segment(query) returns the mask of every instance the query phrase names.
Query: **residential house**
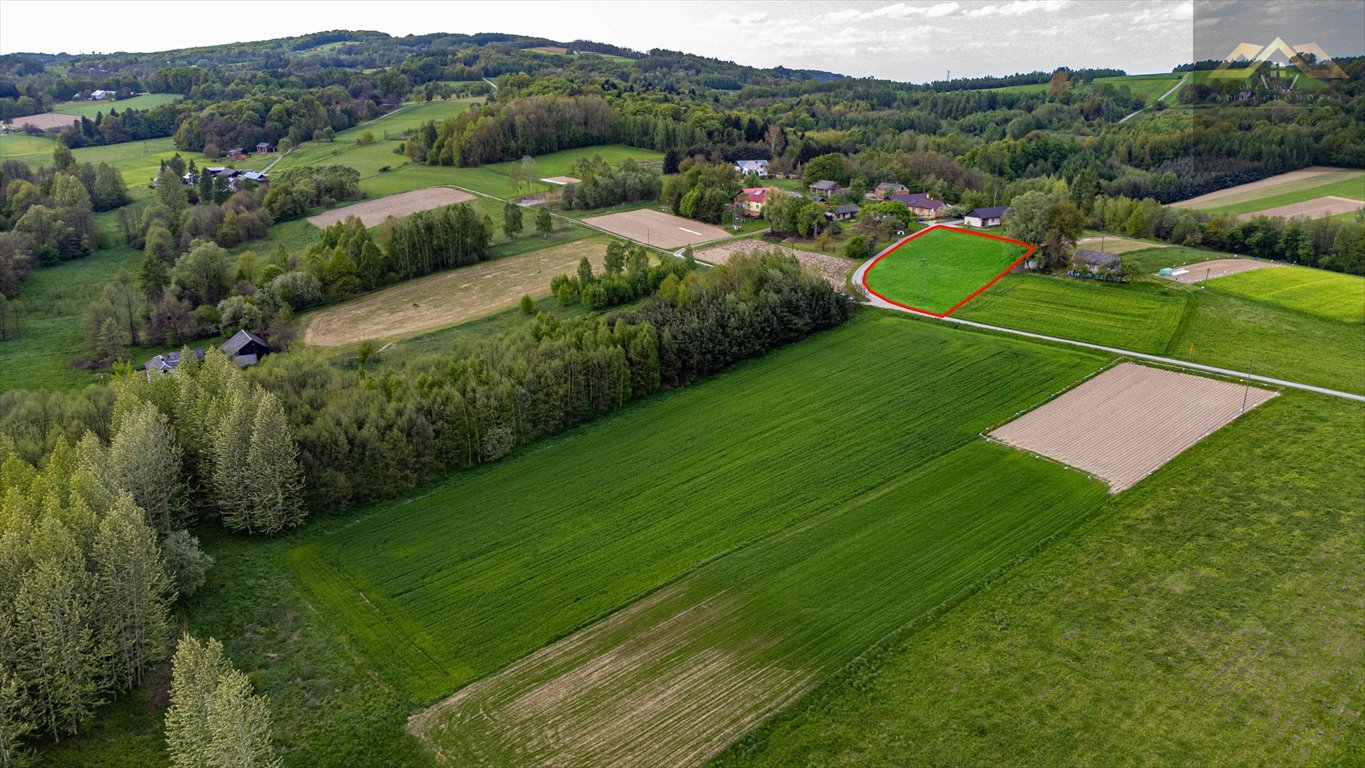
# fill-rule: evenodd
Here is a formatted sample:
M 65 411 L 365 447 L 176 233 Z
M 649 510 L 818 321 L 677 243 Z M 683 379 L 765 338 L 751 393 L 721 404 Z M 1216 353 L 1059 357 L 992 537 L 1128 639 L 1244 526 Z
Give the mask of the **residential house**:
M 242 180 L 249 181 L 264 185 L 269 183 L 269 179 L 267 174 L 253 170 L 248 170 L 241 173 L 239 177 Z
M 769 160 L 739 160 L 734 163 L 735 170 L 742 176 L 756 175 L 760 178 L 767 178 L 769 174 Z
M 176 369 L 181 362 L 182 352 L 176 351 L 153 357 L 144 364 L 145 375 L 150 379 L 151 375 L 168 373 Z M 202 362 L 205 355 L 205 350 L 199 349 L 189 352 Z
M 818 198 L 827 198 L 844 192 L 845 188 L 836 181 L 826 180 L 819 180 L 809 185 L 809 189 L 810 193 Z
M 267 142 L 261 142 L 256 145 L 256 153 L 266 153 L 275 152 L 276 150 L 275 146 Z
M 1121 257 L 1117 254 L 1091 250 L 1079 249 L 1074 251 L 1071 257 L 1068 273 L 1073 276 L 1122 282 L 1123 270 Z
M 243 158 L 250 156 L 243 148 L 232 148 L 226 151 L 226 157 L 230 159 Z
M 90 99 L 97 100 L 115 99 L 117 95 L 115 91 L 109 90 L 103 90 L 101 89 L 92 91 L 90 95 Z
M 761 187 L 759 188 L 744 188 L 736 195 L 734 202 L 741 207 L 743 216 L 747 218 L 757 218 L 761 216 L 763 206 L 767 201 L 770 193 L 778 191 L 775 187 Z
M 971 227 L 993 227 L 1000 226 L 1007 210 L 1007 206 L 992 206 L 973 209 L 964 216 L 964 224 Z
M 923 193 L 912 193 L 910 194 L 902 194 L 890 195 L 887 199 L 899 201 L 907 205 L 913 215 L 921 219 L 935 219 L 942 215 L 946 208 L 946 203 L 936 200 Z
M 895 195 L 905 195 L 909 193 L 908 188 L 902 184 L 891 182 L 882 182 L 875 187 L 872 193 L 877 200 L 884 200 L 889 197 Z
M 240 330 L 219 348 L 236 364 L 240 367 L 245 367 L 257 363 L 260 358 L 270 353 L 271 349 L 268 343 L 260 337 L 245 330 Z
M 856 218 L 860 209 L 858 205 L 854 204 L 843 204 L 832 207 L 830 211 L 826 212 L 826 217 L 833 221 L 846 221 Z

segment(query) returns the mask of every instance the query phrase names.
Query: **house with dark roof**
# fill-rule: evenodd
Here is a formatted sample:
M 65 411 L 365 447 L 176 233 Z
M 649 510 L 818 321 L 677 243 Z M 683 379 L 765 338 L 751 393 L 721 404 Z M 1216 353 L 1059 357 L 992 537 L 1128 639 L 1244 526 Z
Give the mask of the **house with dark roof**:
M 856 217 L 860 209 L 858 205 L 854 204 L 844 204 L 834 206 L 826 213 L 826 217 L 833 221 L 843 221 L 850 220 Z
M 1117 254 L 1100 251 L 1077 249 L 1072 253 L 1068 273 L 1073 276 L 1122 282 L 1123 270 L 1121 257 Z
M 242 148 L 231 148 L 225 153 L 227 158 L 243 158 L 248 156 L 248 153 Z
M 275 151 L 275 146 L 267 142 L 261 142 L 256 145 L 256 152 L 261 153 L 269 153 Z
M 992 206 L 973 209 L 964 216 L 964 225 L 979 228 L 986 227 L 1000 226 L 1007 210 L 1007 206 Z
M 256 364 L 264 356 L 272 352 L 269 344 L 262 338 L 244 329 L 239 331 L 219 347 L 232 361 L 240 367 L 245 367 Z
M 844 192 L 845 188 L 836 181 L 826 180 L 819 180 L 809 185 L 809 192 L 817 197 L 827 198 L 834 195 Z
M 937 219 L 946 209 L 946 203 L 934 199 L 923 193 L 904 194 L 890 195 L 887 199 L 899 201 L 905 204 L 909 207 L 912 214 L 921 219 Z
M 171 372 L 178 367 L 182 359 L 182 352 L 177 351 L 151 357 L 144 365 L 144 370 L 148 378 L 153 374 L 162 374 Z M 202 362 L 205 355 L 204 348 L 190 351 L 195 358 Z

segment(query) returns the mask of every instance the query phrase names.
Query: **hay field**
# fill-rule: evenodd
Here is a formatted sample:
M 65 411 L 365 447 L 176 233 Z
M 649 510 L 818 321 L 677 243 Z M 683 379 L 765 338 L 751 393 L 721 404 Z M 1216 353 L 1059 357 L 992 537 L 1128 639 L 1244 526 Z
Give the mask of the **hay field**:
M 475 196 L 462 191 L 445 187 L 432 187 L 383 197 L 337 208 L 309 217 L 308 221 L 321 229 L 351 217 L 358 217 L 367 229 L 377 226 L 390 217 L 403 218 L 414 213 L 473 200 Z
M 1285 193 L 1290 193 L 1358 177 L 1365 177 L 1362 172 L 1348 169 L 1319 166 L 1314 166 L 1219 190 L 1170 204 L 1171 207 L 1216 208 L 1255 201 Z
M 629 239 L 659 248 L 675 249 L 729 237 L 730 233 L 721 228 L 654 210 L 642 209 L 585 218 L 583 222 Z

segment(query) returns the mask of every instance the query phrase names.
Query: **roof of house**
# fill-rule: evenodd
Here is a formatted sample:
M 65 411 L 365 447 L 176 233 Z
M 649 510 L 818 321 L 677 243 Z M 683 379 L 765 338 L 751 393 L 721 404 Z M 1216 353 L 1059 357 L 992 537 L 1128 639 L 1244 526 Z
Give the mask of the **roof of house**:
M 766 203 L 766 198 L 769 192 L 770 188 L 764 187 L 758 188 L 746 188 L 742 189 L 739 195 L 744 197 L 746 202 L 761 204 Z
M 264 147 L 268 147 L 273 146 L 268 142 L 260 142 L 255 146 L 259 149 Z
M 766 168 L 770 165 L 768 160 L 758 159 L 760 160 L 741 160 L 734 162 L 737 167 L 748 169 L 757 169 Z
M 819 180 L 809 185 L 809 188 L 813 190 L 818 190 L 827 191 L 841 188 L 841 185 L 837 182 L 829 180 Z
M 876 185 L 875 189 L 885 189 L 887 190 L 904 188 L 904 185 L 892 182 L 883 182 Z
M 902 202 L 912 208 L 929 209 L 936 210 L 945 206 L 944 202 L 934 199 L 923 193 L 912 193 L 890 196 L 888 199 Z
M 151 357 L 144 365 L 144 369 L 150 371 L 159 371 L 163 372 L 175 369 L 181 361 L 182 353 L 177 351 Z M 198 360 L 203 361 L 205 354 L 205 350 L 200 349 L 190 351 Z
M 1121 264 L 1121 259 L 1120 255 L 1107 252 L 1079 249 L 1074 252 L 1073 258 L 1079 260 L 1088 265 L 1111 266 Z
M 973 209 L 966 216 L 984 219 L 1001 218 L 1008 209 L 1008 206 L 992 206 Z
M 242 176 L 247 179 L 253 181 L 261 181 L 269 179 L 266 174 L 252 170 L 248 170 L 243 173 Z
M 855 204 L 843 204 L 834 207 L 833 210 L 836 214 L 857 213 L 859 210 L 859 206 Z
M 221 349 L 231 356 L 237 356 L 240 351 L 249 343 L 254 341 L 268 350 L 270 346 L 264 339 L 243 329 L 238 331 L 235 335 L 221 345 Z

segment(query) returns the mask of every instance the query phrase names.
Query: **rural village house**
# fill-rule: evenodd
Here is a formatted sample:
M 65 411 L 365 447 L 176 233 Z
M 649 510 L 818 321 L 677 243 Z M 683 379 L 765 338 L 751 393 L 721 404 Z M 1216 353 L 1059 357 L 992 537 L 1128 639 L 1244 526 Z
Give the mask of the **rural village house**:
M 938 218 L 946 210 L 946 204 L 942 201 L 936 200 L 923 193 L 890 195 L 887 199 L 894 200 L 904 203 L 917 218 L 930 220 Z
M 905 195 L 909 193 L 909 189 L 905 185 L 892 182 L 883 182 L 876 185 L 874 189 L 865 196 L 879 200 L 884 200 L 893 195 Z
M 1000 226 L 1007 210 L 1007 206 L 994 206 L 973 209 L 964 216 L 965 225 L 979 228 Z
M 98 89 L 91 92 L 90 99 L 95 100 L 99 100 L 112 99 L 116 98 L 116 91 Z
M 264 356 L 272 352 L 269 344 L 262 338 L 243 329 L 239 331 L 219 347 L 238 367 L 245 367 L 256 364 Z M 177 368 L 182 358 L 182 353 L 177 351 L 155 356 L 144 364 L 145 375 L 149 378 L 154 374 L 163 374 L 171 372 Z M 206 352 L 203 348 L 190 351 L 199 361 L 203 361 Z
M 1072 254 L 1068 274 L 1075 276 L 1122 282 L 1123 270 L 1121 258 L 1118 254 L 1092 250 L 1078 249 Z
M 772 187 L 762 187 L 758 188 L 745 188 L 735 197 L 734 202 L 741 207 L 742 215 L 747 218 L 757 218 L 761 216 L 763 207 L 767 201 L 770 192 L 777 191 Z
M 735 162 L 734 166 L 736 171 L 743 176 L 756 175 L 760 178 L 767 178 L 769 174 L 769 160 L 741 160 Z
M 809 190 L 811 194 L 819 198 L 826 198 L 844 192 L 845 188 L 837 182 L 829 180 L 819 180 L 809 185 Z
M 855 218 L 860 210 L 858 205 L 854 204 L 841 204 L 833 207 L 830 211 L 826 212 L 826 217 L 833 221 L 847 221 Z
M 256 145 L 256 152 L 261 153 L 269 153 L 275 151 L 275 146 L 267 142 L 261 142 Z

